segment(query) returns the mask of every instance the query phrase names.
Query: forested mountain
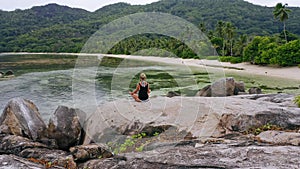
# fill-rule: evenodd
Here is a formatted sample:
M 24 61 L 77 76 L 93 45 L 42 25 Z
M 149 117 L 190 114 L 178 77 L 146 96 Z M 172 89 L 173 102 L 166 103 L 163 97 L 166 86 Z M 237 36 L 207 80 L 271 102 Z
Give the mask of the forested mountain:
M 26 10 L 17 10 L 9 12 L 5 11 L 0 11 L 0 52 L 18 52 L 22 51 L 35 52 L 79 52 L 86 40 L 103 25 L 111 21 L 120 17 L 139 12 L 160 12 L 169 13 L 183 18 L 197 25 L 204 24 L 208 30 L 214 30 L 219 21 L 230 22 L 236 29 L 238 34 L 257 35 L 270 35 L 282 32 L 282 24 L 274 19 L 272 12 L 273 8 L 259 6 L 251 4 L 242 0 L 161 0 L 161 1 L 146 5 L 131 5 L 124 3 L 119 3 L 106 6 L 94 12 L 52 4 L 36 7 Z M 300 22 L 299 18 L 300 14 L 300 8 L 290 8 L 292 12 L 287 23 L 287 28 L 289 32 L 300 35 Z

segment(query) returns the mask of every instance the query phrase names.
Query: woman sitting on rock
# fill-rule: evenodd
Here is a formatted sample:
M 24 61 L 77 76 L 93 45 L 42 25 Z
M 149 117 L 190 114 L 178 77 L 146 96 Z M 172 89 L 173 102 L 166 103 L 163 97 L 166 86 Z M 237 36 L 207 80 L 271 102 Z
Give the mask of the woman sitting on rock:
M 140 81 L 137 85 L 135 90 L 133 92 L 129 92 L 131 95 L 137 102 L 146 101 L 149 99 L 149 95 L 151 91 L 149 87 L 149 85 L 146 81 L 146 75 L 143 73 L 141 73 L 140 76 Z M 138 92 L 138 96 L 137 94 Z

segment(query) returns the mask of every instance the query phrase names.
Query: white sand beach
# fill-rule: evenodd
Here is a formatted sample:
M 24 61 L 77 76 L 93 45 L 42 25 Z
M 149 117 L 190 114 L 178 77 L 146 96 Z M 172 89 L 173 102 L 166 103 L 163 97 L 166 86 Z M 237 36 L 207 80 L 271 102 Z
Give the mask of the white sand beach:
M 143 60 L 148 61 L 165 63 L 182 65 L 183 64 L 187 66 L 192 66 L 205 68 L 205 66 L 213 67 L 217 69 L 224 69 L 225 72 L 237 72 L 250 74 L 255 75 L 259 75 L 275 77 L 290 79 L 296 80 L 300 80 L 300 68 L 296 67 L 284 67 L 280 68 L 265 66 L 251 65 L 250 63 L 246 63 L 232 64 L 228 62 L 220 62 L 216 60 L 204 60 L 190 59 L 172 58 L 148 56 L 142 56 L 122 55 L 104 55 L 107 56 L 121 58 L 139 60 Z
M 187 66 L 199 67 L 203 68 L 208 67 L 219 69 L 224 69 L 225 72 L 235 72 L 246 73 L 252 75 L 261 75 L 282 78 L 296 80 L 300 80 L 300 70 L 297 66 L 293 67 L 283 67 L 281 68 L 265 66 L 252 65 L 249 63 L 245 63 L 233 64 L 226 62 L 220 62 L 216 60 L 204 60 L 192 59 L 170 58 L 165 57 L 147 56 L 122 55 L 95 54 L 75 53 L 28 53 L 25 52 L 21 53 L 1 53 L 0 55 L 15 55 L 20 54 L 24 55 L 33 54 L 44 54 L 67 55 L 78 55 L 85 56 L 83 55 L 98 56 L 105 56 L 121 58 L 147 61 L 181 65 L 183 64 Z

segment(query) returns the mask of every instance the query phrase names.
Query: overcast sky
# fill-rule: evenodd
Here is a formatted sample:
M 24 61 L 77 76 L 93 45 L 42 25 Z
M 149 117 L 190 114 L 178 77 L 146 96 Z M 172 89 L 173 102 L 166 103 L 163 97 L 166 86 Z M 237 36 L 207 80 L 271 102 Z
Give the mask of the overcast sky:
M 38 6 L 45 5 L 51 3 L 56 3 L 62 5 L 66 5 L 72 7 L 82 8 L 90 11 L 94 11 L 106 5 L 115 3 L 120 2 L 126 2 L 132 4 L 147 4 L 158 1 L 160 0 L 0 0 L 0 9 L 7 11 L 11 11 L 17 9 L 27 9 L 32 7 L 33 6 Z M 279 2 L 284 3 L 288 3 L 289 6 L 295 6 L 300 7 L 300 0 L 246 0 L 249 2 L 265 6 L 274 6 Z

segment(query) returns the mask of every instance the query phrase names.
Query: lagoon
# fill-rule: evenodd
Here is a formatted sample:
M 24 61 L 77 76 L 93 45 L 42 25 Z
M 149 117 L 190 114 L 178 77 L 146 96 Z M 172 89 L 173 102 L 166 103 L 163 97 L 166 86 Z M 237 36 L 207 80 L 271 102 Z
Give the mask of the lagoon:
M 105 104 L 107 102 L 122 98 L 131 99 L 127 91 L 133 90 L 138 80 L 138 76 L 141 71 L 146 73 L 152 90 L 151 97 L 165 95 L 170 91 L 175 91 L 187 96 L 194 96 L 199 89 L 209 84 L 215 79 L 223 76 L 232 77 L 239 81 L 244 81 L 247 88 L 252 87 L 261 87 L 265 93 L 275 93 L 280 92 L 296 94 L 300 94 L 299 81 L 295 80 L 246 74 L 224 70 L 217 72 L 215 76 L 213 72 L 206 69 L 184 65 L 180 65 L 130 59 L 106 57 L 102 58 L 96 68 L 85 67 L 80 70 L 83 74 L 75 74 L 77 68 L 75 68 L 77 56 L 63 55 L 27 55 L 0 55 L 0 71 L 12 70 L 16 73 L 16 77 L 9 79 L 0 80 L 0 112 L 2 112 L 5 106 L 10 99 L 16 97 L 20 97 L 31 100 L 37 105 L 44 120 L 48 120 L 58 106 L 63 105 L 70 107 L 77 107 L 74 103 L 74 80 L 80 85 L 83 93 L 80 99 L 84 100 L 86 109 L 83 111 L 93 111 L 89 109 L 94 99 L 97 105 Z M 83 94 L 91 88 L 85 88 L 91 84 L 94 85 L 94 98 Z M 84 75 L 95 69 L 97 71 L 96 76 L 91 78 Z

